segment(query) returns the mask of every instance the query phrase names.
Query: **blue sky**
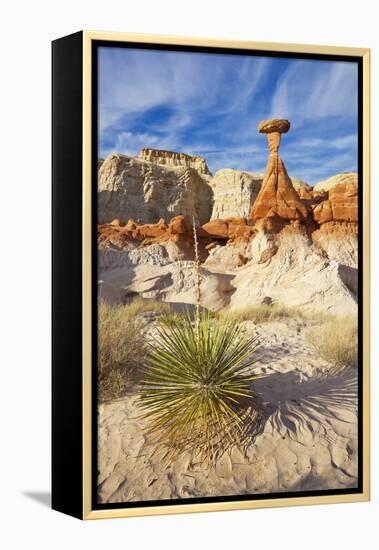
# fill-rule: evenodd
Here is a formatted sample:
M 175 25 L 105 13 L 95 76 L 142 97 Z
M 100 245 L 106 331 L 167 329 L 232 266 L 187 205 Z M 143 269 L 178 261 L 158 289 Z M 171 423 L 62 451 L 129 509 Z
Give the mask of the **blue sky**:
M 158 51 L 121 48 L 99 48 L 99 155 L 105 157 L 112 152 L 136 155 L 142 147 L 165 149 L 204 156 L 213 174 L 222 167 L 257 172 L 264 171 L 267 160 L 266 137 L 256 131 L 259 120 L 273 117 L 288 118 L 291 122 L 291 130 L 282 138 L 281 155 L 290 174 L 313 184 L 340 171 L 357 171 L 357 67 L 355 63 L 288 59 L 278 58 Z

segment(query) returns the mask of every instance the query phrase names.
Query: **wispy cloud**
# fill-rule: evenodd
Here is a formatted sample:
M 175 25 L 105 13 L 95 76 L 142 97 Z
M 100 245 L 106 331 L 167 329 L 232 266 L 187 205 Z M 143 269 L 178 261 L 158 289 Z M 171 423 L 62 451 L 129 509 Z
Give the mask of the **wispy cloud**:
M 272 100 L 271 117 L 285 117 L 298 122 L 311 121 L 317 119 L 329 117 L 357 117 L 357 65 L 350 62 L 333 62 L 301 60 L 303 61 L 293 61 L 278 81 Z
M 282 155 L 292 173 L 312 183 L 328 175 L 330 170 L 342 171 L 356 169 L 357 155 L 357 69 L 354 63 L 227 55 L 114 48 L 101 48 L 99 56 L 99 146 L 102 157 L 113 151 L 136 155 L 143 146 L 177 150 L 205 156 L 212 171 L 226 167 L 252 171 L 263 171 L 267 158 L 267 146 L 265 137 L 256 131 L 259 120 L 272 116 L 290 118 L 292 125 L 291 131 L 283 137 Z

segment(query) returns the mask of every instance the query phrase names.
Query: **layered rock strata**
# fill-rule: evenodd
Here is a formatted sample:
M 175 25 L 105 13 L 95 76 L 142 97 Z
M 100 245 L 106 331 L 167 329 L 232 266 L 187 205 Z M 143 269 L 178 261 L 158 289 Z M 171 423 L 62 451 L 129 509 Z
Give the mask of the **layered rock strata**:
M 187 154 L 170 151 L 146 148 L 143 148 L 140 152 L 139 157 L 144 160 L 157 164 L 171 166 L 180 166 L 193 169 L 202 174 L 207 175 L 211 175 L 211 173 L 204 158 L 200 156 L 192 156 Z
M 119 154 L 110 154 L 99 169 L 98 184 L 98 223 L 109 223 L 116 218 L 124 220 L 135 219 L 142 223 L 157 223 L 161 218 L 168 219 L 181 214 L 190 221 L 194 215 L 197 224 L 201 225 L 207 222 L 210 218 L 212 207 L 212 191 L 208 183 L 209 177 L 201 174 L 193 168 L 188 168 L 184 166 L 166 166 Z
M 213 193 L 213 207 L 211 215 L 211 220 L 231 218 L 245 218 L 249 216 L 251 207 L 259 193 L 264 175 L 257 173 L 252 173 L 229 169 L 224 169 L 217 172 L 210 182 Z
M 325 180 L 318 182 L 313 188 L 314 193 L 320 193 L 331 190 L 335 186 L 342 183 L 348 184 L 352 184 L 358 186 L 358 174 L 354 172 L 344 172 L 333 176 Z

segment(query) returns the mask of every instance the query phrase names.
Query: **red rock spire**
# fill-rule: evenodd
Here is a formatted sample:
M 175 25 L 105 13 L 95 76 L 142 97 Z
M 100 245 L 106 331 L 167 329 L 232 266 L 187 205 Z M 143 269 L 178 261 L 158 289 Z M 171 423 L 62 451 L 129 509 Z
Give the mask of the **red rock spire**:
M 308 215 L 307 209 L 300 199 L 287 173 L 284 163 L 279 157 L 279 149 L 281 138 L 281 134 L 288 132 L 290 125 L 290 121 L 283 119 L 270 119 L 259 123 L 258 131 L 267 135 L 269 150 L 269 158 L 261 188 L 252 208 L 251 213 L 251 218 L 255 221 L 262 219 L 279 217 L 286 220 L 295 220 L 304 221 Z

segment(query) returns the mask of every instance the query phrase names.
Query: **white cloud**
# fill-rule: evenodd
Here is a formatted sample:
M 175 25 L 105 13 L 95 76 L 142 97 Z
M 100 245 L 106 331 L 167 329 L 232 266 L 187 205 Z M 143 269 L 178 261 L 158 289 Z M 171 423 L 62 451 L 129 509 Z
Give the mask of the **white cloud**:
M 357 113 L 357 64 L 349 62 L 308 61 L 293 61 L 278 81 L 276 89 L 272 99 L 271 112 L 272 117 L 288 118 L 293 121 L 301 122 L 328 117 L 355 117 Z
M 208 110 L 214 114 L 224 114 L 243 109 L 246 104 L 254 95 L 268 69 L 270 62 L 269 58 L 250 58 L 224 55 L 169 52 L 115 48 L 99 48 L 99 80 L 100 132 L 115 124 L 124 116 L 143 112 L 148 109 L 166 104 L 181 113 L 183 119 L 183 113 L 194 113 Z

